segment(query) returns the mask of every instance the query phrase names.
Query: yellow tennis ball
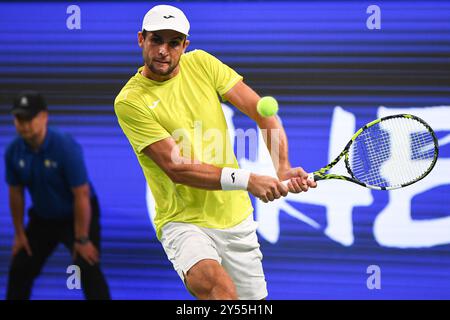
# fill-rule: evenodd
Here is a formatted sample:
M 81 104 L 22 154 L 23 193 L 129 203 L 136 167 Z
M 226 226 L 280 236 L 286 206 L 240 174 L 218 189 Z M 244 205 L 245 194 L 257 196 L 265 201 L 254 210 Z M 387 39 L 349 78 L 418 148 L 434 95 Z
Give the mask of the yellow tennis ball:
M 278 104 L 277 100 L 273 97 L 269 96 L 265 96 L 258 101 L 257 106 L 257 110 L 260 115 L 264 117 L 269 117 L 274 115 L 277 114 L 278 110 Z

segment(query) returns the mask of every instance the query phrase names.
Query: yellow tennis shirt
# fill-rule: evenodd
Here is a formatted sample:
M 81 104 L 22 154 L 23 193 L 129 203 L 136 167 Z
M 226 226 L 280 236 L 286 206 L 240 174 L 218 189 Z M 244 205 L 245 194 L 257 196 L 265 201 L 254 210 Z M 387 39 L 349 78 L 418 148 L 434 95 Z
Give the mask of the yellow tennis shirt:
M 183 222 L 209 228 L 223 229 L 234 226 L 246 219 L 253 210 L 247 191 L 211 191 L 174 183 L 154 161 L 142 152 L 149 145 L 163 139 L 171 137 L 177 142 L 184 157 L 197 160 L 220 167 L 239 167 L 232 148 L 225 118 L 218 95 L 222 96 L 243 78 L 229 67 L 205 51 L 195 50 L 182 55 L 180 59 L 180 71 L 175 77 L 163 82 L 152 81 L 141 74 L 143 67 L 128 81 L 116 98 L 114 105 L 119 124 L 134 150 L 155 200 L 156 206 L 155 224 L 158 238 L 161 238 L 161 229 L 167 222 Z

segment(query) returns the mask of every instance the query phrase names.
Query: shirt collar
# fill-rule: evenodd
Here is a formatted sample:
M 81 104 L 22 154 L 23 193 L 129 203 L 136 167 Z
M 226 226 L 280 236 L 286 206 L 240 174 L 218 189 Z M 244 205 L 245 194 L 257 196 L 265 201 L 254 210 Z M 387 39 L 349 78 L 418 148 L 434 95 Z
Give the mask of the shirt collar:
M 21 138 L 23 147 L 29 152 L 32 153 L 40 153 L 48 150 L 50 145 L 52 132 L 48 127 L 47 129 L 46 136 L 45 136 L 43 144 L 42 144 L 37 152 L 34 152 L 34 151 L 26 142 L 22 137 L 22 140 Z

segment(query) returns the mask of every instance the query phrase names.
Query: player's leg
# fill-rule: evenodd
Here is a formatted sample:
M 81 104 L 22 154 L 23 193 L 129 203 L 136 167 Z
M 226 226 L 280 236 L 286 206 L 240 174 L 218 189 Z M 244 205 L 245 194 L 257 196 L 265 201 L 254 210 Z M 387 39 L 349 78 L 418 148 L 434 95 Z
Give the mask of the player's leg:
M 24 300 L 30 298 L 33 284 L 36 277 L 40 274 L 41 270 L 47 259 L 57 246 L 57 231 L 50 223 L 35 217 L 31 217 L 26 229 L 26 233 L 32 253 L 30 257 L 24 249 L 20 250 L 12 259 L 10 266 L 9 273 L 6 298 L 9 300 Z
M 211 238 L 204 233 L 199 227 L 191 224 L 175 222 L 166 224 L 162 230 L 161 242 L 166 253 L 180 277 L 190 292 L 199 299 L 237 299 L 234 283 L 220 264 L 221 259 L 217 252 L 215 245 Z
M 91 265 L 85 260 L 81 256 L 77 255 L 73 263 L 80 267 L 81 275 L 81 284 L 86 300 L 110 300 L 110 295 L 109 288 L 99 263 Z M 99 223 L 100 213 L 99 207 L 96 197 L 91 200 L 91 209 L 92 213 L 89 231 L 89 238 L 100 253 L 101 236 L 100 229 L 100 221 Z M 71 253 L 73 253 L 74 233 L 73 223 L 72 221 L 66 225 L 61 235 L 61 240 Z
M 215 243 L 222 258 L 222 265 L 231 278 L 236 287 L 238 298 L 245 300 L 259 300 L 267 298 L 267 286 L 262 265 L 262 255 L 256 232 L 257 224 L 253 219 L 252 214 L 249 217 L 237 226 L 227 229 L 220 230 L 214 229 L 206 229 L 205 231 L 213 238 Z
M 218 261 L 210 259 L 205 259 L 198 262 L 188 270 L 185 276 L 185 283 L 190 292 L 195 295 L 198 299 L 207 300 L 237 300 L 236 288 L 231 278 Z

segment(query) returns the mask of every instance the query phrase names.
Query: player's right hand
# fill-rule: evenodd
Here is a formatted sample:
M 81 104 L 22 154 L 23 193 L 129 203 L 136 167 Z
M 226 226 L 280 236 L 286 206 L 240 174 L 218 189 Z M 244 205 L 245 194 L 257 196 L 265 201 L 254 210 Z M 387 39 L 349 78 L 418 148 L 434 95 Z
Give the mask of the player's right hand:
M 29 256 L 32 256 L 32 253 L 31 248 L 28 242 L 28 238 L 24 232 L 18 234 L 17 233 L 15 234 L 14 241 L 12 249 L 12 255 L 15 256 L 20 250 L 24 249 Z
M 266 203 L 273 200 L 278 199 L 282 196 L 287 196 L 288 192 L 288 188 L 282 182 L 275 178 L 268 176 L 258 175 L 251 172 L 247 188 L 249 192 L 262 201 Z

